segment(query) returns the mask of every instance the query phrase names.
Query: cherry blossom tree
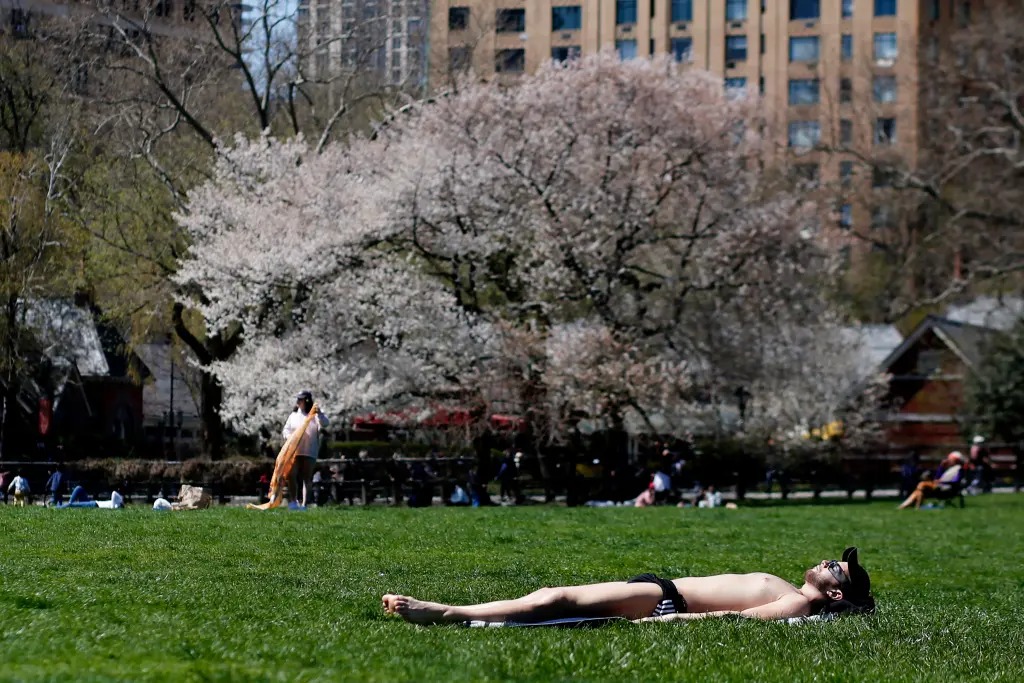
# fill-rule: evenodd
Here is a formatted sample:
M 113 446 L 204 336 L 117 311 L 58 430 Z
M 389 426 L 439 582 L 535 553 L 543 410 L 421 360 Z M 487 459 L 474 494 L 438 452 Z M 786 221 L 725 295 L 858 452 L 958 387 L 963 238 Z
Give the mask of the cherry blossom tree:
M 286 143 L 264 138 L 250 142 L 241 137 L 218 160 L 215 180 L 191 193 L 189 211 L 178 217 L 192 237 L 192 246 L 176 278 L 206 320 L 210 333 L 233 329 L 246 340 L 230 359 L 213 363 L 209 368 L 226 386 L 222 415 L 241 431 L 251 433 L 278 422 L 290 406 L 295 387 L 313 387 L 329 409 L 338 413 L 381 405 L 400 396 L 411 397 L 429 387 L 441 392 L 478 345 L 466 315 L 444 286 L 382 247 L 392 230 L 385 209 L 384 184 L 375 170 L 386 147 L 379 143 L 364 143 L 314 154 L 300 138 Z
M 702 364 L 720 372 L 724 365 L 703 354 L 695 328 L 717 314 L 736 320 L 771 317 L 773 310 L 820 298 L 820 277 L 831 269 L 831 261 L 807 237 L 818 209 L 789 189 L 772 185 L 764 172 L 766 146 L 757 101 L 727 97 L 720 79 L 709 74 L 682 70 L 668 58 L 622 62 L 609 53 L 565 64 L 553 64 L 511 89 L 468 83 L 454 96 L 421 108 L 383 134 L 402 150 L 389 172 L 395 189 L 391 213 L 402 225 L 395 242 L 422 259 L 428 272 L 446 282 L 465 309 L 518 330 L 530 330 L 544 339 L 545 354 L 533 356 L 531 376 L 522 381 L 522 405 L 538 406 L 550 399 L 576 411 L 595 411 L 620 426 L 627 418 L 648 421 L 651 414 L 692 415 L 694 368 Z
M 761 404 L 762 423 L 777 431 L 814 418 L 815 405 L 794 411 L 787 399 L 806 386 L 775 381 L 788 370 L 798 374 L 811 353 L 822 368 L 838 350 L 813 342 L 835 319 L 824 289 L 836 265 L 814 237 L 818 208 L 764 170 L 769 163 L 757 101 L 727 97 L 720 79 L 659 58 L 626 62 L 606 53 L 566 64 L 549 64 L 514 88 L 467 82 L 449 96 L 405 109 L 370 139 L 328 146 L 318 155 L 301 141 L 240 140 L 223 151 L 213 180 L 191 193 L 187 214 L 179 217 L 193 241 L 176 281 L 193 296 L 213 333 L 236 327 L 245 341 L 231 360 L 210 366 L 226 387 L 225 415 L 246 432 L 279 421 L 293 386 L 312 386 L 336 413 L 444 396 L 475 405 L 503 405 L 528 417 L 538 452 L 573 429 L 581 417 L 602 421 L 614 430 L 634 428 L 677 433 L 688 420 L 709 414 L 740 386 L 778 393 L 781 401 Z M 757 342 L 787 345 L 771 357 Z

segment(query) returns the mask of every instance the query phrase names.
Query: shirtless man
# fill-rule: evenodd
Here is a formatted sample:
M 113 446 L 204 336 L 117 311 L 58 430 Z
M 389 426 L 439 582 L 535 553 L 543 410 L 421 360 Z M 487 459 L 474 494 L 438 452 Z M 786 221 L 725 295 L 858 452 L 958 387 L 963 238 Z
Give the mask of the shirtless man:
M 805 572 L 803 585 L 798 588 L 781 578 L 765 573 L 735 574 L 680 578 L 671 581 L 646 573 L 628 581 L 541 589 L 518 599 L 465 606 L 455 606 L 423 601 L 407 596 L 387 594 L 381 598 L 386 614 L 400 615 L 408 621 L 421 624 L 466 622 L 470 621 L 530 623 L 561 618 L 618 617 L 642 622 L 688 620 L 731 615 L 768 620 L 808 616 L 828 612 L 872 612 L 874 608 L 869 576 L 859 563 L 857 547 L 844 550 L 842 561 L 825 560 Z

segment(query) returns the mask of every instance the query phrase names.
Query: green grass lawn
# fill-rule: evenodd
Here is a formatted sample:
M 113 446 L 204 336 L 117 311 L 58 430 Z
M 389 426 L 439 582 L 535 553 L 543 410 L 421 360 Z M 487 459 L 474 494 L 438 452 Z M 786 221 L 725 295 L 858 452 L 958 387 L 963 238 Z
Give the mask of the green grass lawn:
M 86 680 L 473 681 L 494 680 L 777 681 L 1024 680 L 1024 495 L 971 498 L 966 509 L 896 512 L 891 502 L 823 506 L 799 505 L 729 510 L 509 508 L 487 509 L 426 509 L 346 508 L 294 513 L 219 509 L 188 513 L 0 508 L 0 680 Z M 838 555 L 847 544 L 858 544 L 880 607 L 878 615 L 800 626 L 733 620 L 669 624 L 622 624 L 596 630 L 423 628 L 382 616 L 378 600 L 383 592 L 396 591 L 447 602 L 476 602 L 517 596 L 541 586 L 624 579 L 645 571 L 667 576 L 764 570 L 797 582 L 810 564 Z

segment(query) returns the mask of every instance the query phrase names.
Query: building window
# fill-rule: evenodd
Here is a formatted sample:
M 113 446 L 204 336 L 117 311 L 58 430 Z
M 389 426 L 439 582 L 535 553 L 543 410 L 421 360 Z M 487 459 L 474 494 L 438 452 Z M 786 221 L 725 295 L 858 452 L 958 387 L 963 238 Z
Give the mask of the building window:
M 15 37 L 24 38 L 30 36 L 30 29 L 29 25 L 30 13 L 26 10 L 19 8 L 11 8 L 10 21 L 12 33 Z
M 693 4 L 692 0 L 671 0 L 671 22 L 687 22 L 692 21 L 693 13 Z
M 874 16 L 878 17 L 889 16 L 896 16 L 897 12 L 897 0 L 874 0 Z
M 851 61 L 853 57 L 853 39 L 852 34 L 841 34 L 841 57 L 842 61 Z
M 840 128 L 839 143 L 841 147 L 846 147 L 852 144 L 853 136 L 853 121 L 846 119 L 842 119 L 840 122 Z
M 964 0 L 958 5 L 959 11 L 959 24 L 961 27 L 965 27 L 969 24 L 971 17 L 971 4 L 970 0 Z
M 820 39 L 816 36 L 806 36 L 804 37 L 791 37 L 789 40 L 789 56 L 790 62 L 818 62 L 820 54 Z
M 525 49 L 504 49 L 496 51 L 495 64 L 495 71 L 501 73 L 522 73 L 525 69 Z
M 839 172 L 840 182 L 843 187 L 848 187 L 852 185 L 853 179 L 854 165 L 852 161 L 841 161 L 839 164 Z
M 840 206 L 839 213 L 839 226 L 844 229 L 851 229 L 853 225 L 853 221 L 852 204 L 844 204 Z
M 581 53 L 581 49 L 580 46 L 556 46 L 551 49 L 551 59 L 558 62 L 564 62 L 578 59 Z
M 726 0 L 726 21 L 743 21 L 747 19 L 747 0 Z
M 818 164 L 811 163 L 809 164 L 797 164 L 793 166 L 794 175 L 801 185 L 808 187 L 817 187 L 819 179 L 819 168 Z
M 173 10 L 173 8 L 171 0 L 157 0 L 154 8 L 154 12 L 157 17 L 170 17 Z
M 747 79 L 743 77 L 739 77 L 735 78 L 728 78 L 724 80 L 724 85 L 727 98 L 734 99 L 742 97 L 746 94 Z
M 470 7 L 450 7 L 448 13 L 448 26 L 450 31 L 460 31 L 468 29 L 470 14 Z
M 897 96 L 897 82 L 895 76 L 874 76 L 873 81 L 873 93 L 875 102 L 884 104 L 896 102 Z
M 617 40 L 615 43 L 615 47 L 620 59 L 623 60 L 629 60 L 637 57 L 637 42 L 633 39 L 626 40 Z
M 497 33 L 521 33 L 525 31 L 525 9 L 498 9 L 496 12 L 496 19 L 495 24 Z
M 471 66 L 472 54 L 470 47 L 461 46 L 449 48 L 449 65 L 452 72 L 461 72 L 466 70 Z
M 678 62 L 692 62 L 692 38 L 672 38 L 670 41 L 670 48 L 674 59 Z
M 797 20 L 818 19 L 820 16 L 820 0 L 790 0 L 790 20 Z
M 726 36 L 725 47 L 725 58 L 726 62 L 743 61 L 747 59 L 747 36 Z
M 897 33 L 874 33 L 874 59 L 877 65 L 882 66 L 890 66 L 896 61 L 898 54 L 897 37 Z
M 194 22 L 196 18 L 196 13 L 197 5 L 196 0 L 186 0 L 183 7 L 183 19 L 187 22 Z
M 875 167 L 872 171 L 872 188 L 876 189 L 893 187 L 897 177 L 895 172 L 891 169 Z
M 637 24 L 637 0 L 616 0 L 616 24 L 620 25 Z
M 808 105 L 817 104 L 819 101 L 819 83 L 818 79 L 791 79 L 789 82 L 788 101 L 790 106 Z
M 891 226 L 890 211 L 885 207 L 880 206 L 872 208 L 871 219 L 871 226 L 874 230 Z
M 839 99 L 839 103 L 850 103 L 852 100 L 852 81 L 848 78 L 840 78 Z
M 841 14 L 842 18 L 850 18 L 853 16 L 854 4 L 854 0 L 841 0 Z
M 896 144 L 896 119 L 891 117 L 884 117 L 882 118 L 877 118 L 875 123 L 874 140 L 875 145 L 886 146 Z
M 929 19 L 933 21 L 937 21 L 940 17 L 941 0 L 930 0 L 929 5 Z
M 581 26 L 581 6 L 577 5 L 570 6 L 552 6 L 552 31 L 563 31 L 580 30 Z
M 788 144 L 790 148 L 808 149 L 817 146 L 820 141 L 820 123 L 816 121 L 791 121 L 788 127 Z

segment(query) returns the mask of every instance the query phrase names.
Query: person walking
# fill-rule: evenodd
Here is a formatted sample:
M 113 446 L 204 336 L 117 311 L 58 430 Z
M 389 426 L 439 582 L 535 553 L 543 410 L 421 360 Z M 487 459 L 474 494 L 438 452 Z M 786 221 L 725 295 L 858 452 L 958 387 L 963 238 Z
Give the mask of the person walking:
M 48 505 L 52 506 L 57 506 L 63 502 L 63 493 L 65 486 L 65 480 L 61 465 L 58 464 L 51 474 L 45 486 L 45 490 L 49 495 Z
M 7 492 L 13 492 L 16 506 L 24 507 L 27 503 L 28 496 L 31 492 L 28 480 L 22 476 L 22 472 L 20 470 L 8 486 Z

